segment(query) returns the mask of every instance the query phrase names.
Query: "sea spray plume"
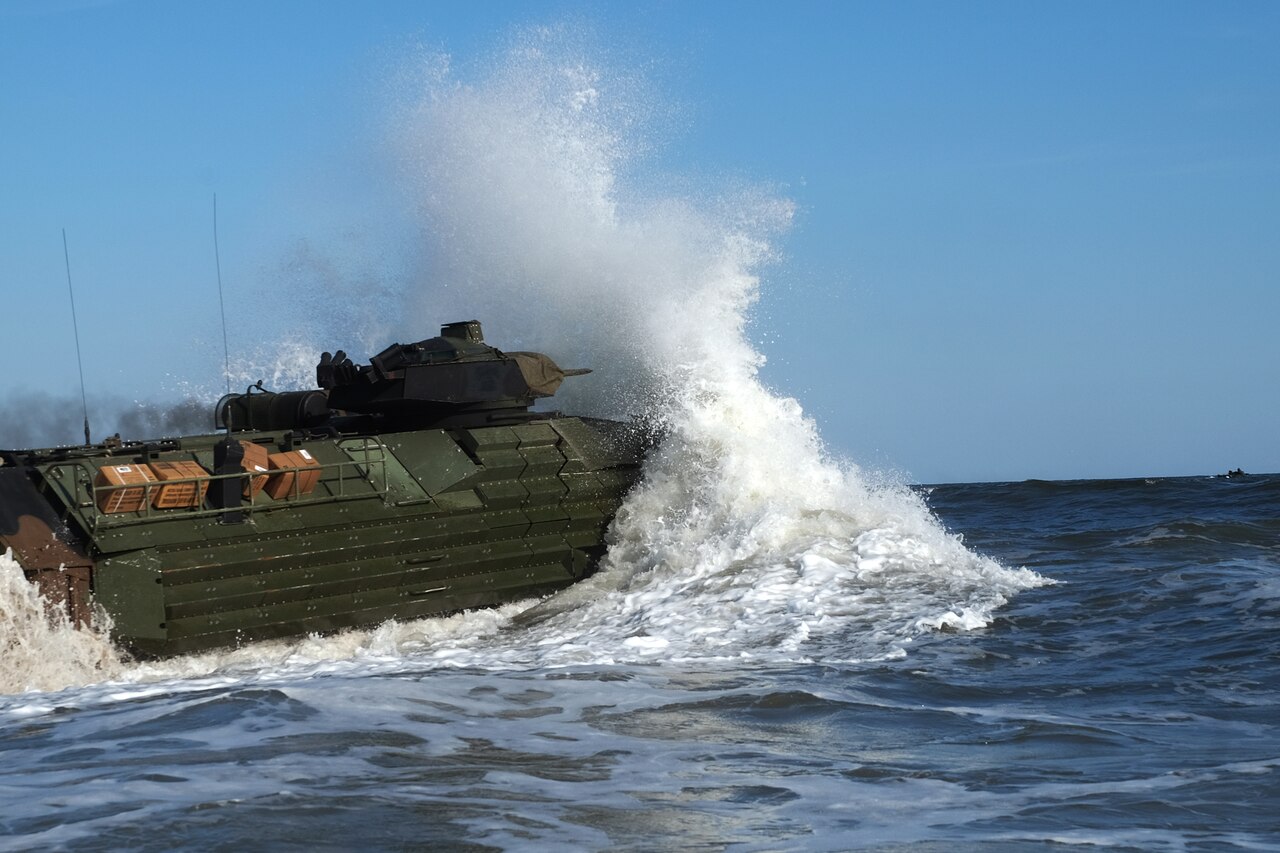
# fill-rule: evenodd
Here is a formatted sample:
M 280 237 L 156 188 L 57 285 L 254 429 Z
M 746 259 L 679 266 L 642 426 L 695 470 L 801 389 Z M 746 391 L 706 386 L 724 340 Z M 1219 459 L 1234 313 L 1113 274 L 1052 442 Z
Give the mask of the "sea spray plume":
M 618 513 L 602 573 L 562 595 L 549 610 L 559 611 L 535 626 L 529 644 L 542 649 L 539 664 L 637 660 L 702 660 L 746 657 L 764 660 L 872 660 L 899 655 L 915 637 L 938 628 L 980 628 L 1014 592 L 1042 582 L 1033 573 L 1008 570 L 967 550 L 939 526 L 916 496 L 904 488 L 870 488 L 858 468 L 826 459 L 814 425 L 795 401 L 769 393 L 747 372 L 700 377 L 689 383 L 669 418 L 669 438 L 647 463 L 645 479 Z
M 74 629 L 63 613 L 50 616 L 34 585 L 26 580 L 20 567 L 10 552 L 0 553 L 0 662 L 0 695 L 33 690 L 50 691 L 107 679 L 118 675 L 124 668 L 124 663 L 104 634 Z M 105 619 L 104 614 L 98 614 L 99 621 Z
M 444 60 L 424 61 L 419 84 L 425 88 L 401 106 L 395 130 L 403 169 L 419 203 L 425 243 L 424 289 L 408 298 L 407 316 L 481 317 L 491 340 L 504 340 L 510 348 L 545 351 L 566 365 L 593 367 L 598 375 L 567 385 L 557 402 L 567 408 L 586 402 L 597 413 L 619 415 L 654 406 L 652 399 L 665 393 L 672 364 L 698 362 L 689 349 L 700 349 L 713 316 L 694 304 L 723 263 L 723 244 L 736 237 L 722 222 L 707 217 L 693 200 L 644 194 L 626 185 L 625 174 L 636 167 L 649 108 L 637 101 L 637 87 L 626 74 L 612 75 L 582 56 L 577 44 L 554 31 L 537 30 L 525 36 L 475 82 L 457 81 Z M 789 202 L 770 200 L 771 227 L 784 229 L 791 210 Z
M 302 335 L 290 335 L 279 340 L 249 348 L 232 360 L 230 381 L 233 393 L 243 393 L 249 387 L 261 381 L 265 390 L 272 391 L 308 390 L 316 388 L 316 367 L 321 350 Z
M 814 425 L 795 401 L 764 389 L 756 375 L 763 358 L 748 342 L 746 327 L 764 269 L 777 258 L 773 246 L 792 220 L 792 203 L 749 188 L 727 197 L 665 197 L 636 189 L 629 104 L 618 102 L 609 76 L 547 30 L 530 33 L 475 82 L 458 81 L 443 60 L 429 64 L 422 93 L 401 112 L 401 155 L 423 213 L 428 281 L 442 284 L 410 297 L 411 309 L 486 317 L 487 326 L 570 363 L 597 367 L 588 402 L 604 415 L 644 410 L 667 422 L 667 440 L 646 465 L 645 480 L 620 510 L 601 575 L 543 608 L 532 646 L 482 650 L 479 660 L 442 649 L 450 661 L 516 662 L 538 648 L 536 663 L 614 660 L 660 653 L 666 658 L 779 654 L 867 658 L 897 653 L 917 633 L 944 625 L 972 627 L 985 623 L 1010 593 L 1040 580 L 972 554 L 938 525 L 918 498 L 903 488 L 870 488 L 858 468 L 828 459 Z
M 288 247 L 280 263 L 271 273 L 272 281 L 292 295 L 289 301 L 304 312 L 291 319 L 289 349 L 296 349 L 304 340 L 311 350 L 312 366 L 322 351 L 340 347 L 351 354 L 374 354 L 389 344 L 402 329 L 400 295 L 403 291 L 403 273 L 385 252 L 379 251 L 378 241 L 362 228 L 348 228 L 323 240 L 299 238 Z M 278 318 L 272 314 L 274 326 L 259 334 L 262 340 L 275 340 L 280 335 Z M 417 340 L 430 330 L 409 329 L 409 339 Z M 304 387 L 314 387 L 313 375 Z M 379 235 L 379 239 L 393 239 L 388 235 Z

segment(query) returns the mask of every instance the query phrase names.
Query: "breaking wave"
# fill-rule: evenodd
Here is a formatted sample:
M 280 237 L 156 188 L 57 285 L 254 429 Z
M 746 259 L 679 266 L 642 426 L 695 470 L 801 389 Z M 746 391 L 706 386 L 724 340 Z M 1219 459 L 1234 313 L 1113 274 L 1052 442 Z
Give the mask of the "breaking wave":
M 598 372 L 570 387 L 578 406 L 616 417 L 642 413 L 665 421 L 669 438 L 647 463 L 645 480 L 619 512 L 604 570 L 591 582 L 561 595 L 521 642 L 439 654 L 481 665 L 500 659 L 526 664 L 773 655 L 862 658 L 894 653 L 922 629 L 984 625 L 1008 595 L 1040 580 L 972 554 L 939 526 L 918 498 L 903 487 L 875 485 L 854 465 L 833 459 L 796 401 L 765 388 L 757 373 L 765 358 L 749 342 L 747 327 L 765 273 L 778 268 L 775 246 L 791 223 L 794 204 L 755 188 L 694 197 L 654 193 L 643 171 L 645 120 L 661 112 L 644 103 L 644 88 L 557 30 L 526 32 L 479 80 L 458 80 L 444 57 L 423 57 L 414 96 L 401 105 L 395 139 L 424 227 L 427 288 L 410 294 L 408 316 L 483 316 L 492 338 L 550 352 L 564 363 L 595 366 Z
M 118 653 L 102 635 L 76 629 L 66 618 L 50 618 L 35 586 L 26 580 L 20 567 L 10 552 L 0 553 L 0 662 L 0 694 L 55 690 L 74 685 L 91 683 L 121 676 L 126 669 Z

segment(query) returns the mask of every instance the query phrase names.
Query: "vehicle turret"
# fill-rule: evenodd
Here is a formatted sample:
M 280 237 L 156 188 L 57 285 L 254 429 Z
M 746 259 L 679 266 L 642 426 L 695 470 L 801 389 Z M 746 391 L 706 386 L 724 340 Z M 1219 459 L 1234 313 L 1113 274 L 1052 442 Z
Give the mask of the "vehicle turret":
M 439 336 L 408 344 L 393 344 L 371 358 L 368 364 L 355 364 L 343 350 L 322 353 L 316 371 L 318 391 L 275 393 L 251 386 L 244 394 L 229 395 L 217 406 L 217 423 L 235 430 L 339 427 L 353 417 L 374 417 L 398 428 L 519 423 L 531 417 L 527 411 L 536 399 L 553 396 L 565 377 L 590 373 L 588 369 L 562 369 L 547 355 L 531 352 L 504 352 L 484 343 L 481 323 L 474 320 L 443 324 Z

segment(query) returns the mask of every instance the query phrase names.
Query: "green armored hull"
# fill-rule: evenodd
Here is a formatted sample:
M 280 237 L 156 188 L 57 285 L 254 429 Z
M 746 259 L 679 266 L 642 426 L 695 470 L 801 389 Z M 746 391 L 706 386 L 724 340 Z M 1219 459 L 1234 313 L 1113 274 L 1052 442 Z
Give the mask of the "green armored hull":
M 414 369 L 347 371 L 346 379 L 325 374 L 322 357 L 321 380 L 331 400 L 346 392 L 345 409 L 324 411 L 303 396 L 247 394 L 221 402 L 220 418 L 272 422 L 270 426 L 152 442 L 0 453 L 0 548 L 8 547 L 50 602 L 81 622 L 91 621 L 94 603 L 110 617 L 113 638 L 140 655 L 166 655 L 441 614 L 550 593 L 589 575 L 604 550 L 604 532 L 637 476 L 646 438 L 632 424 L 527 412 L 528 396 L 503 391 L 496 399 L 423 402 L 420 390 L 411 403 L 374 406 L 351 399 L 379 382 L 403 385 Z M 141 469 L 179 471 L 164 480 L 114 482 Z M 270 466 L 238 462 L 240 455 L 271 460 Z M 498 358 L 478 359 L 488 368 L 508 356 L 492 349 Z M 438 359 L 431 365 L 466 363 Z

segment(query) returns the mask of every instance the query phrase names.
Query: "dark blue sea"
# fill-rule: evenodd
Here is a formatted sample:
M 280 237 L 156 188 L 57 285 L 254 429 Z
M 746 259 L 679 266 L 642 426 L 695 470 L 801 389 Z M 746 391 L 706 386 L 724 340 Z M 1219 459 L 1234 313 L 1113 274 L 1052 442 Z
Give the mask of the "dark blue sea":
M 949 551 L 890 548 L 864 531 L 896 529 L 894 511 L 857 522 L 857 547 L 843 552 L 837 536 L 738 532 L 760 547 L 715 562 L 714 570 L 656 567 L 521 615 L 510 609 L 163 664 L 109 663 L 63 687 L 13 691 L 0 698 L 0 847 L 5 849 L 638 850 L 1280 850 L 1280 475 L 1242 477 L 944 485 L 916 490 L 942 525 L 990 570 L 959 572 Z M 793 557 L 769 561 L 767 543 L 784 540 Z

